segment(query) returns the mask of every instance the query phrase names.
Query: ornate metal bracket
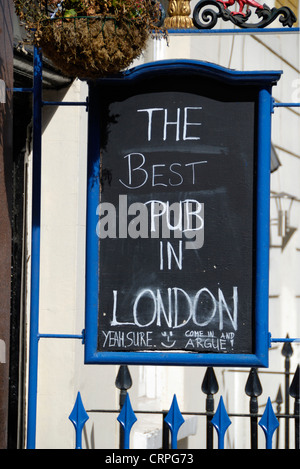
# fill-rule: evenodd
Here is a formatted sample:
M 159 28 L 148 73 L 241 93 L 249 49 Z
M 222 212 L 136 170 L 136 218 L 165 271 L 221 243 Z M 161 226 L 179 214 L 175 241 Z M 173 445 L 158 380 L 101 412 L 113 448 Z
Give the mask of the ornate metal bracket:
M 234 4 L 236 0 L 200 0 L 194 9 L 193 16 L 193 22 L 195 27 L 199 29 L 212 29 L 216 24 L 219 18 L 223 19 L 225 21 L 230 21 L 234 24 L 242 28 L 263 28 L 269 25 L 278 17 L 283 26 L 287 26 L 291 27 L 298 20 L 290 8 L 284 6 L 278 9 L 274 8 L 270 9 L 265 3 L 263 6 L 254 0 L 238 0 L 239 6 L 239 11 L 231 11 L 228 7 Z M 249 9 L 249 6 L 256 7 L 255 13 L 259 20 L 257 23 L 247 23 L 253 12 Z M 243 12 L 244 6 L 247 6 L 247 11 Z M 215 7 L 215 9 L 208 8 L 211 7 Z

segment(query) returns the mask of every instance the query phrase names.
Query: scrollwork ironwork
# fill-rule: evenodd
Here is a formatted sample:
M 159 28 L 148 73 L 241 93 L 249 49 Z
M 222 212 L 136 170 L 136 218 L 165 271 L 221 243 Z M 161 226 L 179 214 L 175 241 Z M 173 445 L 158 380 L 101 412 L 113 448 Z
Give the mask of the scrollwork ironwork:
M 225 21 L 230 21 L 241 28 L 263 28 L 271 24 L 275 19 L 279 17 L 279 20 L 283 26 L 292 27 L 297 20 L 296 16 L 290 8 L 284 6 L 279 8 L 269 8 L 266 4 L 261 5 L 254 0 L 238 0 L 240 11 L 232 11 L 227 7 L 234 4 L 236 0 L 200 0 L 194 8 L 193 17 L 194 26 L 199 29 L 212 29 L 216 24 L 219 18 L 223 19 Z M 249 6 L 256 7 L 255 13 L 258 19 L 257 23 L 248 22 L 253 12 L 249 8 Z M 247 12 L 243 11 L 244 6 L 247 6 Z

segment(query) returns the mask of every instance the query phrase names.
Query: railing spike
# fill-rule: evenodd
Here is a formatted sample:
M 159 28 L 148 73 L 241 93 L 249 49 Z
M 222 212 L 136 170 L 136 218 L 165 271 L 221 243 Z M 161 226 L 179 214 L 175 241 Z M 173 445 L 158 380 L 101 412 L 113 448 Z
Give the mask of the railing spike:
M 76 448 L 74 449 L 82 449 L 82 431 L 85 424 L 89 417 L 87 414 L 83 405 L 80 392 L 78 392 L 74 407 L 69 417 L 70 420 L 73 424 L 75 428 L 76 436 Z
M 177 449 L 177 438 L 179 429 L 184 422 L 185 421 L 180 411 L 177 400 L 176 395 L 174 395 L 170 409 L 167 415 L 164 420 L 166 422 L 170 429 L 171 433 L 171 448 L 173 449 Z
M 289 389 L 289 393 L 291 397 L 295 399 L 294 407 L 295 427 L 295 449 L 299 449 L 300 447 L 300 424 L 299 426 L 300 420 L 300 382 L 299 369 L 299 365 L 298 365 L 293 379 L 291 385 Z
M 206 410 L 207 414 L 206 423 L 206 437 L 207 449 L 213 449 L 213 427 L 211 421 L 213 417 L 214 409 L 214 394 L 218 393 L 219 387 L 213 367 L 207 367 L 207 368 L 202 384 L 201 388 L 202 392 L 206 394 Z
M 266 449 L 272 449 L 272 438 L 275 431 L 278 428 L 279 424 L 278 419 L 277 419 L 272 406 L 271 401 L 269 396 L 267 403 L 264 413 L 259 423 L 265 434 L 266 440 Z
M 126 397 L 125 402 L 119 415 L 117 419 L 122 426 L 124 431 L 124 435 L 123 448 L 120 449 L 129 449 L 130 443 L 130 435 L 131 429 L 133 425 L 137 420 L 136 416 L 132 408 L 129 396 L 127 393 Z
M 278 390 L 275 401 L 278 407 L 280 409 L 281 404 L 283 403 L 283 399 L 281 386 L 280 384 Z M 279 409 L 278 411 L 279 414 Z
M 229 417 L 225 408 L 222 396 L 221 396 L 217 410 L 211 422 L 212 424 L 215 428 L 218 434 L 218 449 L 224 449 L 224 440 L 225 434 L 228 428 L 231 424 L 231 421 Z
M 257 369 L 255 368 L 251 368 L 245 387 L 245 391 L 248 396 L 251 397 L 257 397 L 261 395 L 262 393 L 262 387 L 258 376 Z
M 203 380 L 201 389 L 204 394 L 209 395 L 213 395 L 217 393 L 219 389 L 218 383 L 215 374 L 213 367 L 207 367 L 207 369 Z
M 285 383 L 284 394 L 285 410 L 285 414 L 288 415 L 290 414 L 290 402 L 289 397 L 290 375 L 290 358 L 294 352 L 290 342 L 285 342 L 282 348 L 281 354 L 285 357 Z M 289 449 L 290 439 L 290 423 L 289 419 L 285 419 L 285 449 Z M 286 337 L 288 340 L 289 336 L 287 333 Z
M 289 392 L 290 396 L 296 399 L 300 399 L 300 382 L 299 369 L 299 365 L 298 365 L 294 376 L 292 382 L 290 386 Z
M 258 401 L 257 397 L 262 394 L 262 387 L 258 375 L 256 368 L 251 368 L 245 387 L 245 392 L 250 398 L 249 411 L 250 409 L 250 429 L 251 445 L 251 449 L 257 449 L 258 444 L 257 425 L 258 417 L 257 419 L 258 409 Z
M 294 351 L 293 350 L 292 346 L 290 342 L 284 342 L 281 353 L 284 357 L 288 358 L 292 356 Z M 289 334 L 287 334 L 286 336 L 287 340 L 289 338 Z
M 120 409 L 123 407 L 127 393 L 128 389 L 130 389 L 132 385 L 132 380 L 131 375 L 129 369 L 127 365 L 120 365 L 118 373 L 115 381 L 115 385 L 120 391 L 120 395 L 119 399 Z
M 281 406 L 283 402 L 283 397 L 281 388 L 281 384 L 280 383 L 278 390 L 275 400 L 276 405 L 276 411 L 277 415 L 279 415 L 281 411 Z M 276 449 L 279 449 L 279 439 L 280 433 L 279 435 L 280 429 L 280 420 L 277 421 L 279 421 L 279 425 L 276 434 Z

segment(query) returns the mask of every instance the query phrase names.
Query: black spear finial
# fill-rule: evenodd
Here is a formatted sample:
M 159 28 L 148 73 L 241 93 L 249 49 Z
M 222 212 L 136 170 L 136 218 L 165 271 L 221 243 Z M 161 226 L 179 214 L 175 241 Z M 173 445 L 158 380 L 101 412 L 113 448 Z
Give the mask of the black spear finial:
M 257 397 L 262 394 L 262 387 L 258 375 L 256 368 L 251 368 L 245 387 L 245 392 L 250 398 L 250 405 L 249 403 L 251 417 L 250 420 L 251 442 L 251 449 L 257 449 L 258 440 L 257 433 L 257 426 L 258 402 Z
M 218 383 L 215 374 L 213 367 L 208 367 L 205 374 L 202 384 L 201 388 L 203 393 L 207 395 L 206 401 L 207 423 L 207 449 L 213 449 L 213 426 L 211 422 L 213 417 L 214 409 L 214 399 L 213 395 L 217 393 L 219 389 Z
M 290 396 L 294 398 L 295 400 L 294 406 L 295 428 L 295 449 L 299 449 L 300 447 L 300 431 L 299 427 L 300 421 L 300 382 L 299 365 L 298 365 L 293 379 L 290 387 L 289 392 Z
M 123 407 L 126 397 L 128 389 L 130 389 L 132 385 L 132 379 L 127 365 L 120 365 L 118 373 L 115 381 L 115 385 L 120 391 L 120 399 L 119 401 L 120 405 L 120 409 Z
M 286 342 L 284 342 L 284 344 L 282 348 L 281 354 L 286 358 L 290 358 L 293 354 L 293 349 L 290 342 L 288 341 Z M 289 338 L 289 334 L 287 334 L 286 337 L 287 340 Z

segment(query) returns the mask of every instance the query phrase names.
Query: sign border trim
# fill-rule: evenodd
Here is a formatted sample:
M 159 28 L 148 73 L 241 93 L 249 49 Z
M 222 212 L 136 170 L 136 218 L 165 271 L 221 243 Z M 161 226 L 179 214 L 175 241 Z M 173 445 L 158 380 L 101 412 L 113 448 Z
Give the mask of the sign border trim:
M 269 236 L 270 204 L 270 167 L 272 98 L 271 89 L 280 78 L 282 71 L 238 71 L 226 69 L 217 65 L 205 62 L 192 60 L 167 60 L 158 62 L 153 62 L 136 67 L 114 77 L 98 79 L 104 83 L 108 80 L 118 85 L 125 80 L 136 80 L 144 76 L 154 74 L 158 72 L 172 74 L 172 70 L 185 72 L 193 71 L 202 76 L 207 76 L 233 84 L 259 86 L 258 99 L 257 147 L 256 224 L 256 274 L 255 297 L 255 353 L 251 354 L 209 353 L 200 353 L 184 351 L 168 352 L 161 351 L 101 352 L 97 351 L 98 311 L 99 241 L 95 235 L 95 216 L 100 194 L 99 177 L 100 164 L 99 157 L 96 161 L 90 156 L 98 153 L 94 150 L 100 147 L 99 131 L 93 132 L 93 142 L 89 138 L 88 147 L 86 252 L 86 289 L 85 312 L 85 364 L 122 364 L 155 365 L 202 366 L 223 366 L 268 367 L 269 333 L 268 329 L 269 271 Z M 96 127 L 97 120 L 90 109 L 89 114 L 89 135 Z

